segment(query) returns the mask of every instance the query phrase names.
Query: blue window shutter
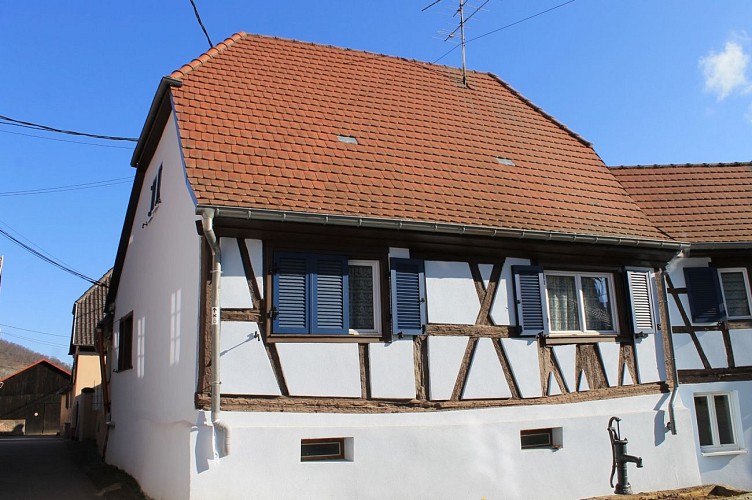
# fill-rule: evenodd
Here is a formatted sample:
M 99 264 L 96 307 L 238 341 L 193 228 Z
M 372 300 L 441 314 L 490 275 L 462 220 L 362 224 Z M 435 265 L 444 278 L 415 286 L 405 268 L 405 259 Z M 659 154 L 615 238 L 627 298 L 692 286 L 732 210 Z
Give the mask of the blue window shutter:
M 425 280 L 423 260 L 392 258 L 390 262 L 391 272 L 392 320 L 392 334 L 419 335 L 423 333 L 426 322 Z
M 657 331 L 655 320 L 655 307 L 650 273 L 650 269 L 636 268 L 629 268 L 626 270 L 632 317 L 633 332 L 646 334 L 653 333 Z
M 692 321 L 696 323 L 707 323 L 719 321 L 725 317 L 725 311 L 723 303 L 717 271 L 715 268 L 707 267 L 693 267 L 689 268 L 684 268 L 684 274 L 689 300 Z
M 518 320 L 521 330 L 520 334 L 525 336 L 542 334 L 546 331 L 546 314 L 545 301 L 543 297 L 543 268 L 539 266 L 512 266 L 515 286 L 515 300 Z
M 334 255 L 330 256 L 319 255 L 312 258 L 311 291 L 311 312 L 312 326 L 311 333 L 318 334 L 345 334 L 349 333 L 348 274 L 348 257 Z
M 287 253 L 274 254 L 273 292 L 273 303 L 276 310 L 276 315 L 273 320 L 273 329 L 274 333 L 297 334 L 306 334 L 310 332 L 309 300 L 310 296 L 308 276 L 310 272 L 311 258 L 305 254 Z

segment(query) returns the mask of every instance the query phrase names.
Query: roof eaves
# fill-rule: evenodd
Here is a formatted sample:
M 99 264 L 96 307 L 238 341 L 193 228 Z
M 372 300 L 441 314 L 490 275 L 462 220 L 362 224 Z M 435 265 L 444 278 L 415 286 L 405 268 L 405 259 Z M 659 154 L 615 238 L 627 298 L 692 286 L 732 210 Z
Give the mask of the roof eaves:
M 201 215 L 207 210 L 213 210 L 214 218 L 223 218 L 283 222 L 292 222 L 327 225 L 414 231 L 458 235 L 479 236 L 596 244 L 619 246 L 656 248 L 678 251 L 689 247 L 688 243 L 669 239 L 665 240 L 573 233 L 550 231 L 517 229 L 497 227 L 466 225 L 450 223 L 432 222 L 344 215 L 331 215 L 315 213 L 284 211 L 265 209 L 199 205 L 196 208 L 196 214 Z

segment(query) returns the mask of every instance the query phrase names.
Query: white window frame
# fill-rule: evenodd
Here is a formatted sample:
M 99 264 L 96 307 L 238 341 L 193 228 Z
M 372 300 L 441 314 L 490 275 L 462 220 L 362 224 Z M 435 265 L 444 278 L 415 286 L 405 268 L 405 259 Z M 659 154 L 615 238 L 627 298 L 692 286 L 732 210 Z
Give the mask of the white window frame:
M 728 319 L 734 320 L 735 319 L 749 319 L 752 315 L 734 316 L 729 315 L 729 310 L 726 298 L 725 290 L 723 284 L 722 274 L 727 273 L 742 273 L 744 286 L 745 286 L 746 296 L 748 307 L 752 314 L 752 304 L 749 281 L 746 268 L 740 267 L 736 267 L 734 268 L 718 268 L 718 273 L 719 283 L 726 313 Z
M 699 421 L 697 417 L 697 412 L 695 398 L 703 397 L 708 399 L 708 404 L 709 414 L 713 444 L 709 445 L 700 445 L 701 451 L 703 455 L 720 455 L 732 453 L 739 453 L 744 451 L 743 442 L 743 437 L 740 410 L 736 391 L 719 391 L 715 392 L 705 392 L 693 393 L 692 401 L 696 427 L 698 444 L 699 444 Z M 727 396 L 729 404 L 729 417 L 731 424 L 731 430 L 733 434 L 733 443 L 729 444 L 719 444 L 718 424 L 718 420 L 713 399 L 716 396 Z
M 553 336 L 584 335 L 611 335 L 619 333 L 619 324 L 618 317 L 616 313 L 616 298 L 614 284 L 614 277 L 612 273 L 585 272 L 551 271 L 544 270 L 544 278 L 543 289 L 545 296 L 545 303 L 546 323 L 547 331 Z M 549 296 L 547 284 L 547 280 L 549 276 L 567 276 L 574 277 L 577 293 L 577 307 L 579 318 L 580 330 L 553 330 L 551 324 L 549 301 Z M 588 330 L 586 327 L 584 303 L 584 299 L 581 281 L 582 277 L 606 278 L 607 279 L 610 302 L 610 312 L 614 329 L 610 330 Z
M 374 329 L 349 329 L 349 334 L 353 335 L 366 334 L 382 334 L 381 317 L 381 303 L 380 274 L 380 262 L 376 260 L 348 259 L 348 266 L 354 266 L 371 267 L 373 274 L 373 311 L 374 317 L 373 319 Z

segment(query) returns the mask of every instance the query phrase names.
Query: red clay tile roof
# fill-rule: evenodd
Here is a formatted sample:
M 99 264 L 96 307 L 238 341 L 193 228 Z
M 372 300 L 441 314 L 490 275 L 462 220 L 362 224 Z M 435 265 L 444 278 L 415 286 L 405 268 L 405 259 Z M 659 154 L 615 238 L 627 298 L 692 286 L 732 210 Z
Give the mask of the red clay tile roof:
M 722 164 L 658 165 L 648 166 L 616 167 L 611 170 L 627 191 L 657 226 L 676 239 L 694 243 L 752 242 L 752 163 L 728 163 Z
M 469 88 L 462 87 L 458 69 L 393 57 L 302 42 L 238 33 L 170 76 L 184 83 L 172 90 L 187 172 L 198 204 L 367 217 L 660 240 L 667 240 L 635 205 L 590 145 L 548 116 L 491 73 L 468 73 Z M 355 137 L 357 145 L 339 141 L 339 135 Z M 513 165 L 502 164 L 497 158 L 512 159 Z

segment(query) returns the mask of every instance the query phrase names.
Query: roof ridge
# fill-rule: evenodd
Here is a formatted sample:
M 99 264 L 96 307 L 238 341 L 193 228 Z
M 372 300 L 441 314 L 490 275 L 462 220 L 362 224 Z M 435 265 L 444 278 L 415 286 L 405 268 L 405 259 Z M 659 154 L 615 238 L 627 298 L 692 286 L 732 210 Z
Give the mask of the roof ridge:
M 194 59 L 177 70 L 173 71 L 168 77 L 172 78 L 180 80 L 180 79 L 201 66 L 233 45 L 238 41 L 244 39 L 249 35 L 245 32 L 241 31 L 216 44 L 197 58 Z
M 653 164 L 618 165 L 609 165 L 608 168 L 612 170 L 641 169 L 677 168 L 696 167 L 711 167 L 715 168 L 720 167 L 736 167 L 745 166 L 752 167 L 752 162 L 715 162 L 713 163 L 685 163 Z

